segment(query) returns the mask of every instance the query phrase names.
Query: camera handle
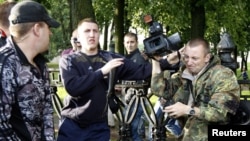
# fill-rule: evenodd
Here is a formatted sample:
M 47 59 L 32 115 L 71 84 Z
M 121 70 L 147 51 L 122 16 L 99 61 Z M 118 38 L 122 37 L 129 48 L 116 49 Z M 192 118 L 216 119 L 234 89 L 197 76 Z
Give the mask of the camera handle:
M 154 140 L 155 141 L 165 141 L 166 139 L 166 134 L 164 113 L 160 118 L 158 121 L 152 104 L 147 96 L 147 91 L 146 91 L 148 87 L 141 84 L 133 84 L 131 85 L 127 84 L 123 84 L 119 86 L 125 88 L 123 87 L 133 88 L 135 89 L 134 93 L 127 107 L 127 109 L 121 106 L 120 105 L 119 109 L 117 113 L 115 113 L 117 118 L 119 122 L 119 134 L 120 138 L 119 141 L 132 141 L 131 134 L 130 125 L 135 116 L 136 113 L 138 109 L 139 104 L 141 105 L 144 113 L 147 119 L 152 126 L 153 124 L 152 131 L 152 136 Z M 151 116 L 150 114 L 151 111 Z

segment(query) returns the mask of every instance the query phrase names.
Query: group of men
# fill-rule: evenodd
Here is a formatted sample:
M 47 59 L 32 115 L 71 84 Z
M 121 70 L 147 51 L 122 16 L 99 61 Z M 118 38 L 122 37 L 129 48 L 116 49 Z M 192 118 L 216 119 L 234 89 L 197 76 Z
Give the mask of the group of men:
M 134 56 L 133 53 L 139 53 L 138 49 L 129 52 L 132 43 L 138 44 L 135 34 L 126 34 L 124 43 L 129 55 L 125 57 L 117 53 L 101 50 L 99 44 L 100 33 L 98 23 L 91 18 L 86 18 L 80 21 L 77 26 L 77 44 L 79 44 L 79 50 L 62 56 L 59 63 L 60 72 L 64 86 L 68 94 L 65 104 L 61 112 L 62 118 L 57 137 L 55 135 L 53 116 L 53 109 L 50 92 L 50 83 L 46 57 L 42 55 L 49 49 L 49 38 L 52 34 L 50 28 L 57 28 L 60 24 L 55 20 L 49 16 L 47 11 L 40 3 L 29 0 L 16 3 L 11 9 L 8 19 L 1 19 L 0 25 L 1 31 L 1 38 L 4 37 L 0 50 L 0 77 L 1 81 L 0 90 L 0 140 L 45 141 L 110 141 L 110 129 L 107 122 L 108 104 L 107 98 L 108 80 L 109 74 L 112 69 L 116 69 L 115 78 L 115 82 L 119 80 L 135 80 L 137 81 L 150 79 L 151 83 L 150 88 L 153 93 L 159 93 L 164 99 L 168 94 L 170 84 L 173 94 L 172 98 L 173 102 L 170 106 L 163 105 L 162 109 L 168 116 L 178 121 L 182 130 L 182 135 L 178 137 L 182 141 L 201 141 L 208 140 L 208 132 L 207 128 L 210 123 L 217 124 L 227 124 L 230 119 L 228 115 L 234 115 L 238 107 L 240 99 L 240 91 L 236 76 L 233 71 L 226 67 L 220 65 L 220 59 L 210 52 L 209 42 L 201 38 L 191 39 L 180 52 L 181 59 L 176 51 L 164 57 L 156 55 L 152 60 L 152 64 L 148 63 L 136 62 L 143 58 L 138 55 Z M 164 78 L 163 71 L 168 70 L 180 62 L 181 60 L 183 64 L 178 72 L 172 75 L 169 80 Z M 133 141 L 141 140 L 137 134 L 138 122 L 132 121 Z M 141 119 L 143 113 L 138 110 L 135 120 Z M 11 24 L 7 27 L 2 26 L 2 21 L 6 22 Z M 133 127 L 133 122 L 137 125 Z

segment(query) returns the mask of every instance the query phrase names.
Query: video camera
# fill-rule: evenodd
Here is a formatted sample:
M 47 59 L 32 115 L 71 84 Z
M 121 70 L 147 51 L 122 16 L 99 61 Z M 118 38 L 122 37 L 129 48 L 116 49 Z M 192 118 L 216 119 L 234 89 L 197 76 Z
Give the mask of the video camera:
M 155 55 L 159 55 L 172 53 L 174 51 L 179 50 L 178 45 L 181 41 L 179 33 L 176 33 L 168 37 L 166 37 L 163 33 L 163 29 L 161 24 L 153 20 L 152 16 L 150 15 L 145 15 L 144 18 L 144 22 L 150 26 L 149 29 L 149 31 L 150 37 L 147 38 L 143 40 L 144 45 L 145 53 L 147 56 L 152 57 Z

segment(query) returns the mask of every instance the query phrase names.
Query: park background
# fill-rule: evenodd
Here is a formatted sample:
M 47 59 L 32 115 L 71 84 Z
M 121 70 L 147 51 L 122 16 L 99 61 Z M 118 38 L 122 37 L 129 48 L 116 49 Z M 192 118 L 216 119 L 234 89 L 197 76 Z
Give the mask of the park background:
M 100 41 L 101 48 L 104 50 L 110 50 L 122 54 L 126 54 L 123 44 L 123 37 L 126 32 L 132 31 L 145 38 L 149 37 L 149 25 L 144 23 L 143 18 L 146 14 L 151 14 L 154 20 L 162 24 L 163 30 L 163 34 L 169 37 L 175 33 L 179 33 L 181 38 L 181 46 L 193 37 L 204 37 L 210 42 L 214 53 L 217 54 L 217 46 L 223 33 L 228 33 L 232 38 L 235 45 L 232 54 L 235 59 L 239 56 L 241 59 L 240 66 L 247 68 L 247 61 L 249 49 L 250 33 L 250 0 L 178 0 L 144 0 L 140 1 L 136 0 L 34 0 L 44 5 L 52 16 L 62 24 L 58 29 L 51 29 L 53 33 L 51 40 L 50 49 L 45 55 L 51 60 L 60 54 L 62 50 L 66 49 L 71 47 L 70 42 L 70 37 L 73 30 L 77 27 L 77 23 L 84 18 L 89 17 L 96 19 L 99 24 L 102 35 L 102 39 Z M 0 0 L 1 3 L 6 0 Z M 16 0 L 8 0 L 12 2 Z
M 230 47 L 231 55 L 238 65 L 236 72 L 237 77 L 239 77 L 244 66 L 247 70 L 248 74 L 250 74 L 248 57 L 250 46 L 250 0 L 165 0 L 90 0 L 35 0 L 44 5 L 52 16 L 62 24 L 58 29 L 51 29 L 53 33 L 51 40 L 49 51 L 45 54 L 50 60 L 49 66 L 52 71 L 51 76 L 53 75 L 52 84 L 53 85 L 57 86 L 57 93 L 62 101 L 67 93 L 64 88 L 60 83 L 58 71 L 58 60 L 62 51 L 67 48 L 71 48 L 70 41 L 70 37 L 73 30 L 77 27 L 77 23 L 83 18 L 90 17 L 96 19 L 99 24 L 102 35 L 100 41 L 101 48 L 104 50 L 110 50 L 125 55 L 126 53 L 123 44 L 123 37 L 126 32 L 132 31 L 138 34 L 139 36 L 140 49 L 143 50 L 143 40 L 150 37 L 149 30 L 149 25 L 144 23 L 143 18 L 144 15 L 149 14 L 153 15 L 154 20 L 162 24 L 163 30 L 163 34 L 168 37 L 175 33 L 179 32 L 181 39 L 181 46 L 193 37 L 203 37 L 209 41 L 213 49 L 213 54 L 218 54 L 218 44 L 223 34 L 227 33 L 230 35 L 234 45 Z M 243 92 L 249 95 L 249 90 Z M 152 104 L 157 98 L 153 97 Z M 4 1 L 6 0 L 0 0 L 0 3 Z

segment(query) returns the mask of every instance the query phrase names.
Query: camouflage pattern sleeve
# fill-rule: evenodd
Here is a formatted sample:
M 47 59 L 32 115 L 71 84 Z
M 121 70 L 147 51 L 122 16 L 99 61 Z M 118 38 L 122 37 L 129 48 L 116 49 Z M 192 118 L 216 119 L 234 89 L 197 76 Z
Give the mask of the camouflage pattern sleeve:
M 164 73 L 162 72 L 160 73 L 153 73 L 151 79 L 151 86 L 150 86 L 152 93 L 156 94 L 155 95 L 160 97 L 164 95 L 165 86 Z
M 206 83 L 198 82 L 197 81 L 197 85 L 203 85 L 204 90 L 200 89 L 203 93 L 203 98 L 201 98 L 202 101 L 206 100 L 206 94 L 212 95 L 207 105 L 203 102 L 204 104 L 200 106 L 200 116 L 199 118 L 206 120 L 210 122 L 228 122 L 226 121 L 227 119 L 228 113 L 235 114 L 236 111 L 239 105 L 240 97 L 240 90 L 239 85 L 237 81 L 237 79 L 233 71 L 232 71 L 228 68 L 221 68 L 215 67 L 213 68 L 221 71 L 212 71 L 209 78 L 207 78 Z M 199 95 L 199 90 L 197 91 L 198 95 Z
M 0 73 L 2 79 L 1 80 L 2 82 L 0 88 L 1 86 L 0 101 L 0 140 L 18 141 L 20 140 L 17 135 L 13 129 L 11 123 L 10 125 L 10 120 L 12 108 L 12 104 L 13 106 L 15 102 L 15 94 L 16 84 L 14 80 L 15 80 L 15 76 L 10 66 L 9 66 L 2 68 L 2 73 Z
M 151 89 L 153 93 L 157 96 L 162 97 L 166 99 L 172 99 L 176 92 L 182 84 L 179 73 L 175 73 L 171 75 L 169 71 L 167 70 L 165 70 L 165 71 L 158 74 L 152 74 L 151 85 Z

